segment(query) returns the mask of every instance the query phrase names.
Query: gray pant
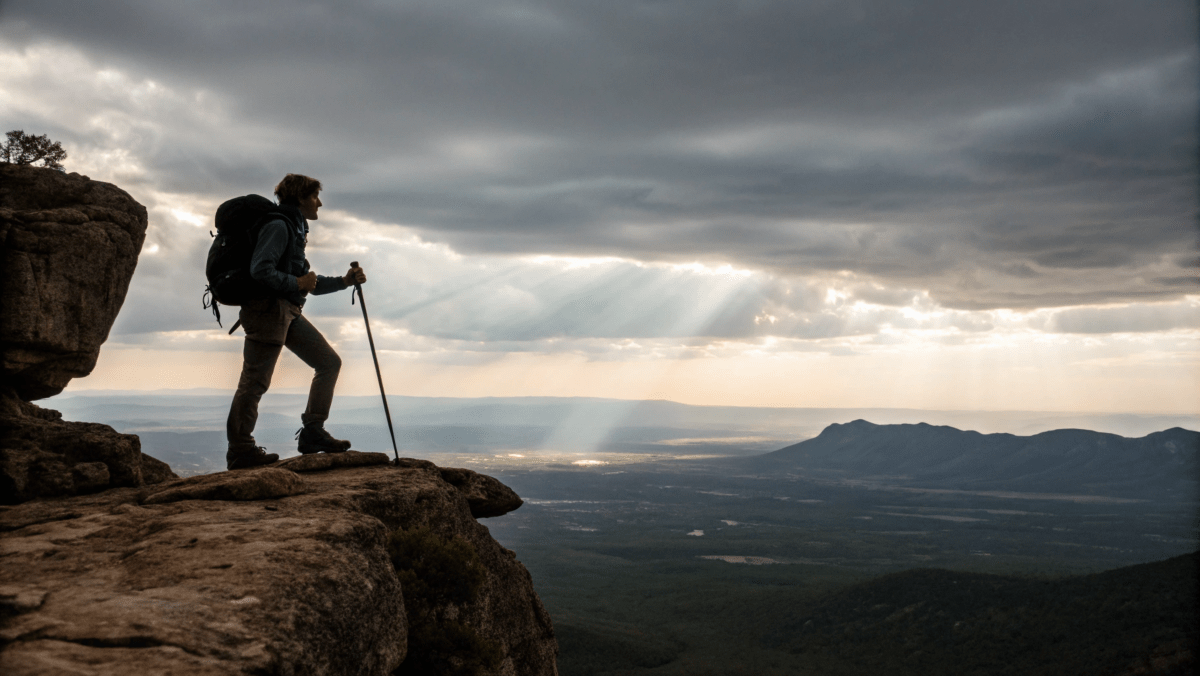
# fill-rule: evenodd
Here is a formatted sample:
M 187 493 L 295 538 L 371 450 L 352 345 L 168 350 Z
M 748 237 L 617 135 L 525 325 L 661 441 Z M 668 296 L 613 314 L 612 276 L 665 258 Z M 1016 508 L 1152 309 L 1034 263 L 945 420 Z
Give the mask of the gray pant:
M 301 417 L 303 424 L 323 423 L 328 417 L 341 364 L 341 359 L 316 328 L 300 314 L 300 308 L 285 301 L 272 299 L 258 304 L 247 304 L 240 313 L 246 333 L 243 367 L 227 421 L 227 439 L 230 446 L 254 444 L 253 431 L 257 421 L 259 400 L 268 389 L 281 351 L 285 346 L 315 371 L 305 412 Z

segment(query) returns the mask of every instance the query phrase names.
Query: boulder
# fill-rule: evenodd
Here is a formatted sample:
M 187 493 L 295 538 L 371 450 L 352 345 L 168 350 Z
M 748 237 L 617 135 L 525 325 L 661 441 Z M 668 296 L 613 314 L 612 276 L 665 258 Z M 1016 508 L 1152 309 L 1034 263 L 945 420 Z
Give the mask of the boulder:
M 455 486 L 467 499 L 472 515 L 478 518 L 486 518 L 500 516 L 519 508 L 523 503 L 522 499 L 511 489 L 493 477 L 476 473 L 471 470 L 459 468 L 438 468 L 442 479 Z
M 61 421 L 61 414 L 29 402 L 60 393 L 72 378 L 89 375 L 126 295 L 147 227 L 147 210 L 116 186 L 46 168 L 0 164 L 0 337 L 0 502 L 11 504 L 42 497 L 83 494 L 113 487 L 136 487 L 177 477 L 166 465 L 141 454 L 139 439 L 100 424 Z
M 469 627 L 498 651 L 498 665 L 486 674 L 548 676 L 556 674 L 557 646 L 549 617 L 534 591 L 528 571 L 473 518 L 466 493 L 443 479 L 439 467 L 361 466 L 305 473 L 302 493 L 263 499 L 189 499 L 155 503 L 145 489 L 121 488 L 90 495 L 29 502 L 0 511 L 0 617 L 0 673 L 12 676 L 52 673 L 121 674 L 135 664 L 139 673 L 205 674 L 250 673 L 307 674 L 390 674 L 408 656 L 410 623 L 424 621 L 406 613 L 405 594 L 387 551 L 389 533 L 423 528 L 468 547 L 486 571 L 478 592 L 470 601 L 437 611 Z M 251 471 L 217 473 L 206 481 L 184 481 L 166 486 L 166 491 L 272 477 L 287 470 L 272 467 Z
M 430 461 L 422 459 L 406 458 L 399 458 L 395 465 L 399 467 L 428 469 L 438 472 L 442 479 L 459 489 L 467 499 L 473 516 L 477 518 L 484 518 L 500 516 L 519 508 L 523 503 L 522 499 L 513 491 L 495 478 L 462 468 L 440 468 Z
M 343 453 L 302 455 L 281 461 L 273 466 L 297 472 L 307 472 L 322 471 L 338 467 L 347 467 L 392 464 L 395 468 L 424 469 L 433 470 L 443 480 L 455 487 L 467 500 L 472 516 L 479 518 L 497 517 L 519 508 L 524 502 L 513 490 L 494 478 L 461 468 L 442 468 L 427 460 L 408 458 L 402 458 L 393 463 L 385 453 L 348 451 Z
M 104 424 L 62 421 L 60 413 L 19 399 L 13 390 L 0 387 L 0 504 L 15 504 L 35 498 L 83 494 L 113 487 L 138 487 L 177 478 L 167 465 L 142 453 L 137 435 L 121 434 Z
M 167 463 L 146 454 L 142 453 L 140 457 L 141 471 L 143 481 L 143 485 L 152 485 L 159 484 L 165 481 L 178 478 Z
M 304 491 L 304 481 L 293 472 L 275 467 L 265 467 L 254 470 L 229 471 L 192 477 L 156 486 L 143 492 L 142 504 L 162 504 L 184 500 L 218 500 L 241 501 L 262 500 L 296 495 Z
M 322 453 L 302 455 L 286 459 L 279 462 L 275 466 L 295 472 L 305 472 L 322 471 L 334 468 L 377 465 L 387 464 L 391 459 L 384 453 L 372 452 L 347 451 L 333 454 Z
M 389 465 L 397 468 L 420 469 L 430 469 L 447 483 L 454 487 L 466 497 L 470 513 L 476 519 L 485 519 L 506 514 L 524 504 L 520 496 L 513 490 L 491 477 L 459 467 L 439 467 L 432 462 L 411 457 L 403 457 L 394 463 L 385 453 L 362 453 L 349 449 L 346 453 L 301 455 L 280 461 L 275 466 L 295 472 L 316 472 L 336 467 L 354 467 L 370 465 Z
M 0 383 L 12 388 L 27 402 L 59 394 L 72 378 L 87 376 L 95 366 L 99 352 L 124 301 L 147 228 L 147 210 L 116 186 L 47 168 L 0 164 L 0 276 Z

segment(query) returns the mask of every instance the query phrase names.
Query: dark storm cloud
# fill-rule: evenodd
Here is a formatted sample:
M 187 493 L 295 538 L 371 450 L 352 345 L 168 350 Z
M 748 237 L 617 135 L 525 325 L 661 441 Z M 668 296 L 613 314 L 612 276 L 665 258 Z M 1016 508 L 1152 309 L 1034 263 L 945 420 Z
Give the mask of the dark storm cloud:
M 1109 308 L 1074 308 L 1057 312 L 1052 316 L 1050 329 L 1066 333 L 1101 334 L 1121 332 L 1142 333 L 1175 329 L 1200 327 L 1200 315 L 1194 305 L 1184 304 L 1169 304 L 1149 305 Z
M 717 261 L 789 275 L 848 270 L 891 287 L 928 289 L 936 301 L 959 308 L 1028 307 L 1163 298 L 1194 292 L 1178 252 L 1194 248 L 1197 68 L 1194 5 L 1186 2 L 703 2 L 476 2 L 342 3 L 329 7 L 275 3 L 72 2 L 5 0 L 0 37 L 20 45 L 55 40 L 77 46 L 95 60 L 182 88 L 208 90 L 228 103 L 229 123 L 219 138 L 169 137 L 142 153 L 163 189 L 236 193 L 249 182 L 270 186 L 282 167 L 321 175 L 331 204 L 386 222 L 401 222 L 464 252 L 614 255 L 646 260 Z

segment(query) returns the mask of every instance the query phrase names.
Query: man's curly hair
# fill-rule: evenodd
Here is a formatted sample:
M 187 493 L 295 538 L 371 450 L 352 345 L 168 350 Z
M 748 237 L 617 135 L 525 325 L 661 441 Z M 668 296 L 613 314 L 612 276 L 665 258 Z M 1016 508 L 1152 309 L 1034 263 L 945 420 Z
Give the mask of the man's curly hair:
M 320 181 L 303 175 L 288 173 L 273 190 L 281 203 L 289 201 L 297 201 L 311 196 L 323 189 Z

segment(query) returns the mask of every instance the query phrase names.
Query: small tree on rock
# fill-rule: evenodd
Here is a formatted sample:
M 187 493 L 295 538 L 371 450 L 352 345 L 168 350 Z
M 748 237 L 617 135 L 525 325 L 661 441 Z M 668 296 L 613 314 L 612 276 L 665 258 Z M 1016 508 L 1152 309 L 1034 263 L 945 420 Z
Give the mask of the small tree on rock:
M 6 133 L 7 140 L 0 147 L 0 162 L 22 165 L 28 165 L 40 161 L 46 167 L 64 171 L 62 162 L 67 156 L 66 151 L 62 149 L 61 143 L 56 141 L 52 142 L 46 135 L 27 135 L 21 130 L 14 130 Z

